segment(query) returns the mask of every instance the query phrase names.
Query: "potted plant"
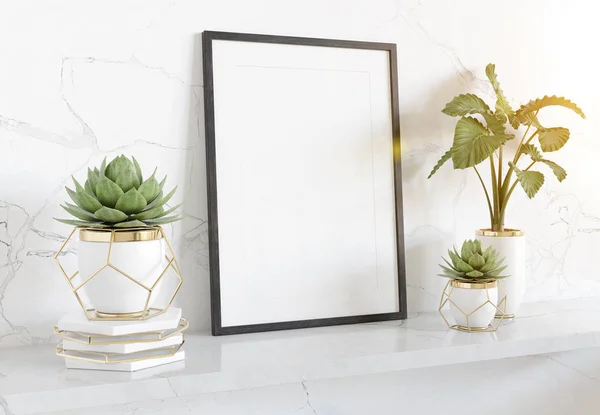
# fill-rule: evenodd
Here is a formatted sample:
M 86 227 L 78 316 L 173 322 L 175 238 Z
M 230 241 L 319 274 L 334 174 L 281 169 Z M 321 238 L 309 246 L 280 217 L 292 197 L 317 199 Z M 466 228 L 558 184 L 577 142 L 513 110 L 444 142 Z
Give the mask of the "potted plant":
M 441 265 L 443 273 L 438 275 L 451 279 L 444 290 L 439 311 L 446 321 L 442 310 L 445 304 L 449 302 L 452 315 L 457 325 L 450 327 L 465 331 L 490 331 L 491 324 L 497 311 L 502 309 L 506 304 L 506 295 L 498 296 L 498 280 L 508 276 L 500 274 L 508 267 L 502 264 L 505 258 L 498 258 L 498 253 L 491 245 L 484 249 L 480 240 L 466 240 L 462 245 L 460 253 L 454 248 L 448 251 L 450 261 L 443 258 L 447 266 Z
M 514 316 L 522 302 L 525 286 L 525 238 L 522 230 L 505 227 L 505 217 L 509 201 L 518 183 L 529 198 L 533 198 L 543 185 L 545 179 L 543 173 L 532 168 L 542 166 L 551 170 L 560 183 L 567 177 L 566 171 L 556 163 L 546 158 L 546 154 L 561 149 L 569 139 L 570 131 L 563 127 L 549 127 L 541 124 L 537 113 L 548 106 L 560 106 L 571 110 L 585 119 L 583 111 L 574 103 L 564 97 L 548 96 L 533 100 L 514 111 L 499 85 L 493 63 L 486 66 L 486 74 L 496 95 L 496 101 L 493 109 L 481 98 L 474 94 L 460 94 L 448 103 L 442 112 L 453 117 L 460 117 L 455 128 L 453 145 L 435 165 L 428 178 L 432 177 L 446 161 L 452 160 L 454 169 L 473 168 L 483 189 L 487 204 L 490 222 L 489 227 L 477 230 L 475 235 L 487 244 L 491 244 L 501 256 L 507 258 L 507 273 L 512 276 L 502 285 L 507 294 L 506 318 Z M 483 162 L 489 163 L 490 179 L 486 185 L 478 167 Z M 516 151 L 509 158 L 504 154 L 505 146 L 511 142 L 516 143 Z M 520 132 L 522 126 L 525 132 Z
M 56 219 L 61 222 L 76 226 L 73 232 L 78 232 L 78 273 L 72 277 L 64 274 L 85 311 L 94 311 L 96 317 L 114 318 L 146 318 L 159 294 L 162 276 L 175 260 L 170 247 L 160 226 L 181 219 L 178 215 L 168 216 L 178 209 L 180 205 L 166 209 L 165 205 L 175 193 L 176 187 L 164 195 L 163 190 L 167 176 L 159 183 L 155 177 L 156 171 L 149 177 L 144 179 L 141 168 L 136 159 L 120 155 L 107 164 L 105 158 L 99 168 L 88 169 L 87 179 L 83 186 L 73 177 L 75 190 L 65 188 L 73 203 L 65 202 L 62 208 L 77 219 Z M 81 297 L 88 299 L 91 308 L 84 306 Z M 167 258 L 167 247 L 172 259 Z M 180 276 L 177 266 L 175 272 Z

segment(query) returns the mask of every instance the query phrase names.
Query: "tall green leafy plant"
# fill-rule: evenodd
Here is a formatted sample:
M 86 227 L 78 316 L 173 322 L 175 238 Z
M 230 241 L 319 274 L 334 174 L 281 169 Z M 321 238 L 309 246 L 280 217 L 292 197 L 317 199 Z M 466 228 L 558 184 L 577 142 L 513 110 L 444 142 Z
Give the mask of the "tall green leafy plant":
M 454 117 L 460 117 L 456 125 L 452 147 L 442 156 L 428 176 L 430 179 L 446 161 L 452 160 L 454 169 L 474 169 L 483 188 L 488 206 L 491 229 L 495 231 L 503 231 L 507 205 L 518 182 L 529 198 L 533 198 L 543 185 L 545 179 L 543 173 L 532 169 L 536 165 L 542 164 L 551 170 L 561 183 L 568 175 L 563 167 L 545 157 L 545 153 L 553 152 L 562 148 L 570 138 L 570 131 L 563 127 L 547 127 L 542 125 L 537 116 L 541 109 L 551 106 L 560 106 L 571 110 L 585 119 L 583 111 L 574 103 L 564 97 L 546 96 L 531 101 L 516 110 L 512 109 L 501 88 L 496 75 L 494 63 L 486 66 L 486 74 L 495 93 L 496 99 L 494 109 L 490 108 L 483 99 L 472 93 L 458 95 L 441 111 L 445 114 Z M 521 136 L 514 156 L 505 165 L 504 148 L 508 142 L 515 139 L 515 135 Z M 491 190 L 485 184 L 477 166 L 484 162 L 489 162 L 491 178 Z M 527 156 L 530 161 L 528 165 L 519 167 L 522 156 Z M 519 134 L 519 127 L 524 127 L 524 134 Z

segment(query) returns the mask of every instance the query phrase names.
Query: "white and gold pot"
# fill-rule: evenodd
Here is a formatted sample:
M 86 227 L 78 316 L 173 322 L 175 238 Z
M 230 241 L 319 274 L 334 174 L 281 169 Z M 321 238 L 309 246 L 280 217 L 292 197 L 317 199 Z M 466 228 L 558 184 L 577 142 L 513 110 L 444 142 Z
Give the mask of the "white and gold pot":
M 525 264 L 526 256 L 526 241 L 524 232 L 516 229 L 506 229 L 500 232 L 487 229 L 481 229 L 476 231 L 476 237 L 481 241 L 484 246 L 492 246 L 498 253 L 498 258 L 505 258 L 504 264 L 508 267 L 501 273 L 504 275 L 509 275 L 509 277 L 502 280 L 502 284 L 499 287 L 499 298 L 506 296 L 506 310 L 504 316 L 506 318 L 511 318 L 516 315 L 523 299 L 526 285 L 526 268 Z
M 173 300 L 183 281 L 175 256 L 162 228 L 157 227 L 117 229 L 75 228 L 56 255 L 55 259 L 82 307 L 89 319 L 105 319 L 116 320 L 145 319 L 166 311 Z M 78 271 L 72 275 L 67 274 L 59 259 L 61 252 L 75 233 L 77 233 Z M 173 273 L 177 280 L 165 283 L 165 279 Z
M 498 286 L 497 281 L 479 283 L 465 282 L 452 279 L 451 284 L 452 290 L 450 300 L 450 308 L 454 319 L 459 328 L 470 331 L 484 330 L 488 328 L 494 319 L 497 310 L 496 306 L 498 297 Z

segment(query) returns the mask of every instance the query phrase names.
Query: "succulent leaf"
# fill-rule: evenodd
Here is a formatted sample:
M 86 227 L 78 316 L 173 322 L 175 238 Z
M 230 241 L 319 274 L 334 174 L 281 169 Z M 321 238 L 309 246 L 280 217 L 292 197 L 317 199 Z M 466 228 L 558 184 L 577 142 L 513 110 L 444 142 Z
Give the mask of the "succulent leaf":
M 156 170 L 147 180 L 143 182 L 142 170 L 138 162 L 135 158 L 130 159 L 123 155 L 116 157 L 107 164 L 107 158 L 103 159 L 99 168 L 88 168 L 85 182 L 83 187 L 73 176 L 75 190 L 66 188 L 67 193 L 75 204 L 66 203 L 60 206 L 76 219 L 56 219 L 70 225 L 109 228 L 125 228 L 155 226 L 180 220 L 181 216 L 176 214 L 169 216 L 181 207 L 181 204 L 167 209 L 163 206 L 171 199 L 177 188 L 172 189 L 165 197 L 162 190 L 166 182 L 166 175 L 159 184 L 156 179 Z
M 133 163 L 135 168 L 139 183 L 138 186 L 144 182 L 141 168 L 137 160 L 132 156 Z
M 166 224 L 181 220 L 182 218 L 183 217 L 177 215 L 177 216 L 162 217 L 160 218 L 147 220 L 145 221 L 147 224 L 154 225 L 159 225 Z
M 468 282 L 487 281 L 503 278 L 500 274 L 507 266 L 500 266 L 504 260 L 496 261 L 497 255 L 497 251 L 491 246 L 483 247 L 481 241 L 475 239 L 464 241 L 461 248 L 461 255 L 459 255 L 455 248 L 447 251 L 451 262 L 444 258 L 442 260 L 449 266 L 439 265 L 443 272 L 440 276 Z M 461 256 L 469 255 L 468 261 L 464 261 Z
M 157 216 L 156 217 L 156 218 L 160 218 L 161 217 L 166 216 L 171 213 L 178 209 L 178 208 L 182 206 L 182 203 L 176 205 L 161 213 Z
M 461 259 L 456 253 L 449 250 L 448 252 L 454 265 L 455 269 L 461 272 L 469 272 L 473 270 L 473 268 L 466 262 Z
M 115 209 L 121 211 L 126 214 L 130 215 L 139 212 L 146 207 L 146 201 L 139 191 L 132 187 L 132 188 L 121 196 L 120 196 L 115 205 Z
M 88 176 L 87 180 L 89 183 L 91 187 L 92 191 L 91 193 L 95 196 L 95 191 L 99 177 L 99 173 L 96 173 L 97 169 L 94 170 L 94 171 L 89 168 L 88 169 Z M 86 189 L 87 191 L 87 186 Z
M 153 173 L 152 176 L 145 181 L 139 186 L 138 190 L 145 199 L 147 203 L 151 202 L 157 197 L 160 192 L 159 184 L 155 178 L 155 173 Z
M 79 219 L 87 221 L 95 222 L 99 222 L 100 220 L 94 216 L 94 215 L 79 207 L 65 202 L 65 205 L 60 205 L 63 209 L 72 215 Z
M 469 259 L 468 264 L 476 270 L 480 269 L 486 264 L 485 260 L 482 255 L 481 255 L 477 253 L 473 253 Z
M 92 187 L 89 180 L 86 180 L 84 186 L 85 191 L 86 193 L 91 195 L 95 198 L 96 198 L 95 193 L 95 191 Z
M 101 228 L 107 227 L 108 226 L 102 223 L 87 222 L 89 221 L 79 220 L 67 219 L 53 218 L 59 222 L 74 226 L 94 227 Z
M 124 193 L 122 189 L 115 183 L 107 177 L 104 176 L 99 178 L 98 183 L 96 189 L 96 193 L 98 200 L 102 205 L 110 208 L 114 208 L 118 200 Z
M 130 189 L 134 188 L 136 189 L 140 187 L 140 183 L 136 172 L 131 170 L 125 170 L 118 176 L 115 182 L 124 192 L 128 192 Z
M 127 220 L 127 215 L 121 211 L 104 206 L 94 213 L 96 217 L 103 221 L 111 224 L 121 222 Z
M 67 187 L 64 187 L 71 198 L 75 203 L 75 204 L 89 212 L 92 213 L 94 212 L 102 206 L 100 202 L 85 192 L 75 192 Z
M 143 222 L 136 220 L 131 220 L 133 221 L 120 222 L 113 225 L 116 228 L 126 228 L 141 227 L 145 227 L 149 226 L 147 225 Z
M 100 166 L 99 173 L 99 178 L 103 176 L 105 176 L 106 164 L 106 157 L 105 157 L 102 162 Z

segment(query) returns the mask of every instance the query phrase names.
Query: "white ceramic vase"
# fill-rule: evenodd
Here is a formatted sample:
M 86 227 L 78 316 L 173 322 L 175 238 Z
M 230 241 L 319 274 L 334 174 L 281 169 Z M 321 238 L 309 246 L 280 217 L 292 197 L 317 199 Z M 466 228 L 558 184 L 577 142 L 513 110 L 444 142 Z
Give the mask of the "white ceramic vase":
M 476 236 L 482 243 L 484 248 L 490 245 L 498 252 L 500 258 L 505 257 L 504 264 L 508 267 L 501 273 L 504 275 L 509 275 L 509 277 L 501 280 L 499 286 L 499 299 L 506 295 L 506 307 L 505 318 L 513 318 L 517 313 L 523 299 L 526 285 L 526 239 L 523 231 L 512 229 L 505 229 L 505 231 L 499 232 L 484 229 L 476 231 Z
M 165 245 L 160 232 L 155 229 L 129 229 L 114 231 L 113 235 L 114 241 L 110 247 L 111 230 L 102 230 L 79 229 L 78 263 L 81 282 L 93 277 L 81 287 L 81 292 L 89 301 L 89 307 L 94 309 L 97 316 L 117 316 L 130 315 L 134 317 L 142 315 L 152 306 L 159 293 L 163 281 L 157 281 L 167 264 L 165 257 Z
M 450 300 L 450 307 L 452 315 L 459 328 L 467 330 L 483 330 L 488 328 L 492 322 L 497 311 L 496 307 L 498 299 L 498 288 L 497 281 L 493 281 L 485 283 L 473 283 L 451 280 L 452 290 Z

